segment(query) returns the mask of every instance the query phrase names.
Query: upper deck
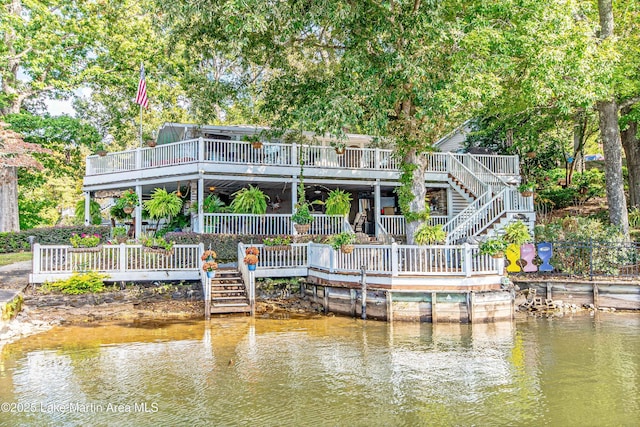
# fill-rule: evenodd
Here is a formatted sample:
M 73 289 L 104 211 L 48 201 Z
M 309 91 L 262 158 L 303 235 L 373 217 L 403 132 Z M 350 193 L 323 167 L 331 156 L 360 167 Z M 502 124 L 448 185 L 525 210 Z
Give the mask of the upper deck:
M 125 185 L 136 182 L 153 180 L 157 178 L 195 176 L 206 174 L 226 175 L 230 177 L 255 176 L 274 179 L 285 176 L 298 176 L 303 162 L 304 176 L 348 181 L 361 180 L 398 181 L 400 173 L 400 160 L 391 149 L 347 147 L 343 155 L 330 146 L 277 143 L 263 143 L 261 148 L 254 148 L 250 142 L 197 138 L 152 147 L 143 147 L 125 151 L 110 153 L 105 156 L 88 156 L 86 166 L 85 187 L 103 187 L 119 183 Z M 519 175 L 518 156 L 456 154 L 452 153 L 430 153 L 426 180 L 445 180 L 451 159 L 456 158 L 460 160 L 467 156 L 472 157 L 495 175 L 508 179 Z

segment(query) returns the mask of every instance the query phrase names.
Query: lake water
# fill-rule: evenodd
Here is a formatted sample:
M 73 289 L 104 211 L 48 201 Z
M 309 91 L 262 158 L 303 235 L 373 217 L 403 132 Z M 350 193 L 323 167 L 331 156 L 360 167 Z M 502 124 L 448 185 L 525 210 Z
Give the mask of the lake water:
M 241 317 L 177 323 L 108 324 L 61 327 L 5 346 L 0 357 L 0 425 L 13 426 L 157 426 L 161 425 L 350 426 L 491 425 L 610 426 L 640 425 L 640 314 L 597 313 L 595 317 L 582 314 L 557 318 L 524 317 L 515 322 L 467 325 L 390 323 L 334 317 L 268 319 Z

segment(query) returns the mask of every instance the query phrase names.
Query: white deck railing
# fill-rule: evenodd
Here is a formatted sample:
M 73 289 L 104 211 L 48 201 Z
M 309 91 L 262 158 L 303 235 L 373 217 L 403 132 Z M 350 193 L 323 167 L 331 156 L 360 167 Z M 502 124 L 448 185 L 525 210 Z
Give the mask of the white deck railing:
M 393 236 L 402 236 L 406 234 L 406 224 L 405 219 L 403 215 L 380 215 L 380 223 L 384 228 L 387 233 Z M 448 220 L 448 216 L 444 215 L 431 215 L 427 221 L 427 224 L 432 225 L 442 225 L 446 224 Z
M 398 171 L 401 162 L 392 149 L 346 147 L 344 154 L 337 154 L 333 147 L 323 146 L 271 143 L 263 143 L 262 148 L 254 149 L 250 142 L 207 139 L 200 138 L 161 145 L 152 148 L 146 147 L 120 152 L 110 153 L 103 157 L 95 155 L 87 157 L 86 176 L 137 170 L 161 166 L 170 166 L 193 162 L 204 162 L 284 166 L 300 167 L 299 158 L 303 157 L 306 167 Z M 519 175 L 519 165 L 517 156 L 481 156 L 465 154 L 458 156 L 473 156 L 495 174 L 515 176 Z M 428 172 L 448 172 L 448 153 L 430 153 Z
M 114 281 L 146 280 L 175 280 L 193 278 L 199 278 L 200 273 L 200 255 L 204 249 L 201 245 L 174 245 L 171 254 L 150 253 L 141 245 L 103 245 L 99 251 L 91 252 L 78 252 L 67 246 L 56 245 L 50 246 L 35 244 L 33 252 L 33 267 L 31 279 L 32 283 L 38 283 L 55 278 L 68 277 L 74 272 L 95 271 L 109 274 Z
M 358 274 L 364 265 L 367 272 L 385 277 L 411 277 L 434 276 L 466 277 L 491 274 L 499 276 L 503 274 L 503 261 L 479 254 L 477 245 L 452 245 L 416 246 L 391 244 L 387 245 L 355 245 L 353 251 L 349 254 L 334 250 L 330 245 L 307 243 L 293 245 L 287 250 L 271 250 L 263 245 L 253 245 L 259 249 L 257 271 L 251 273 L 243 261 L 246 245 L 238 244 L 238 268 L 246 284 L 250 301 L 255 301 L 255 275 L 281 277 L 311 275 L 310 269 L 331 273 L 340 273 L 348 275 Z M 175 280 L 202 280 L 201 263 L 200 257 L 204 250 L 204 245 L 174 245 L 174 252 L 169 255 L 146 253 L 141 245 L 106 245 L 98 252 L 71 252 L 68 246 L 45 246 L 34 244 L 33 271 L 30 277 L 30 283 L 41 283 L 47 280 L 66 278 L 75 272 L 94 271 L 107 274 L 110 281 Z M 203 283 L 205 295 L 208 291 L 206 279 Z M 424 280 L 416 280 L 415 285 L 424 285 Z
M 276 235 L 292 235 L 294 230 L 291 219 L 292 214 L 267 214 L 263 215 L 245 214 L 221 213 L 205 213 L 203 217 L 204 226 L 203 233 L 224 234 L 238 234 L 271 236 Z M 316 235 L 332 235 L 351 228 L 343 216 L 316 214 L 312 214 L 314 220 L 311 224 L 309 233 Z M 194 216 L 194 223 L 197 223 L 197 216 Z

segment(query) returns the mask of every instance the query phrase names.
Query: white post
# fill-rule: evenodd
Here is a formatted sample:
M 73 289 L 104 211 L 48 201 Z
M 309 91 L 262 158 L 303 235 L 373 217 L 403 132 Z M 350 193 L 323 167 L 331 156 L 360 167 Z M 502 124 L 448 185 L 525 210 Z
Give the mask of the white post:
M 127 261 L 126 244 L 122 243 L 118 245 L 119 251 L 119 271 L 124 272 L 127 270 Z
M 205 233 L 204 226 L 204 213 L 203 209 L 204 191 L 204 180 L 201 176 L 198 180 L 198 201 L 197 199 L 198 207 L 198 229 L 200 233 Z
M 205 146 L 203 137 L 199 137 L 198 140 L 198 158 L 199 162 L 201 162 L 205 161 Z
M 381 206 L 380 181 L 377 179 L 374 186 L 374 214 L 375 228 L 375 232 L 376 240 L 379 236 L 380 231 L 379 227 L 381 211 Z M 388 229 L 387 232 L 391 232 Z
M 142 196 L 142 185 L 137 185 L 135 190 L 138 197 L 138 205 L 135 209 L 135 237 L 139 239 L 142 234 L 142 211 L 143 207 Z
M 39 274 L 41 270 L 40 268 L 41 264 L 41 257 L 40 244 L 36 242 L 33 246 L 33 250 L 32 269 L 33 274 Z
M 135 149 L 135 166 L 136 170 L 138 170 L 142 169 L 142 151 L 140 147 L 139 147 Z
M 464 262 L 463 267 L 465 274 L 466 277 L 471 277 L 472 273 L 472 256 L 471 247 L 468 243 L 464 243 Z
M 391 261 L 392 277 L 398 276 L 399 268 L 399 249 L 397 243 L 393 242 L 391 245 Z
M 336 259 L 336 253 L 337 251 L 331 248 L 330 255 L 330 261 L 329 268 L 329 272 L 332 273 L 335 271 Z
M 379 169 L 381 168 L 380 161 L 380 153 L 379 148 L 375 148 L 374 155 L 374 167 L 375 169 Z
M 298 165 L 298 148 L 296 143 L 294 141 L 291 146 L 291 155 L 290 164 L 296 166 L 294 165 Z
M 85 209 L 84 214 L 84 222 L 85 226 L 89 226 L 92 225 L 90 207 L 90 192 L 85 192 L 85 196 L 84 205 Z

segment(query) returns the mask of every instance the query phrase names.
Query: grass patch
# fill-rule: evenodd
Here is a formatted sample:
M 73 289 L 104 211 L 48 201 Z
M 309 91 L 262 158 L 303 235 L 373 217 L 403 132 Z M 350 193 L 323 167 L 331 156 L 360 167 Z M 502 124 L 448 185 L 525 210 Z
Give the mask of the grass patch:
M 30 260 L 32 259 L 32 252 L 17 252 L 15 253 L 0 253 L 0 266 L 4 266 L 18 262 Z

